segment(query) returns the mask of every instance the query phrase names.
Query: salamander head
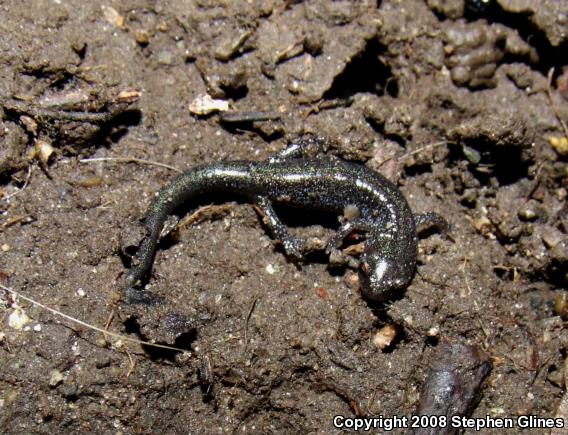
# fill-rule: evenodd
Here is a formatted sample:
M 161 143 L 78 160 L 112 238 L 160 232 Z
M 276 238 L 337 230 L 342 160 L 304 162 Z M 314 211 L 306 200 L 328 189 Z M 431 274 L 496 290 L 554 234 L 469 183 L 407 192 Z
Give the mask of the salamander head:
M 381 257 L 375 254 L 369 254 L 362 257 L 359 275 L 361 286 L 361 291 L 364 297 L 373 301 L 381 302 L 391 298 L 408 286 L 412 278 L 415 266 L 415 262 L 411 260 L 403 260 L 390 257 Z

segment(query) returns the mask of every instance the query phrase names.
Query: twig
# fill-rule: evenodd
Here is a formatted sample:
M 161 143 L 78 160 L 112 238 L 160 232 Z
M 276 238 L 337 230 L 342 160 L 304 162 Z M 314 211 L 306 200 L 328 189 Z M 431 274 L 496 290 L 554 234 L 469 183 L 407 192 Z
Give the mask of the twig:
M 127 341 L 141 345 L 170 350 L 178 352 L 187 353 L 188 351 L 180 348 L 148 342 L 130 337 L 106 330 L 102 328 L 92 325 L 78 319 L 72 317 L 62 312 L 34 300 L 10 288 L 0 284 L 0 288 L 32 304 L 50 312 L 56 315 L 64 318 L 72 322 L 107 335 L 109 335 L 117 339 Z
M 240 112 L 224 113 L 220 115 L 219 120 L 225 123 L 250 123 L 260 121 L 281 120 L 281 114 L 276 112 L 257 111 L 255 112 Z
M 129 349 L 125 349 L 125 352 L 129 360 L 130 364 L 129 370 L 128 371 L 125 376 L 125 379 L 126 381 L 134 370 L 136 365 L 134 360 L 131 354 L 128 350 Z
M 108 317 L 103 330 L 108 331 L 110 327 L 114 318 L 115 311 L 116 310 L 112 309 Z M 106 333 L 104 336 L 105 341 L 107 340 Z
M 536 172 L 533 181 L 533 186 L 531 187 L 529 192 L 525 200 L 525 204 L 530 200 L 538 188 L 540 184 L 540 179 L 539 177 L 541 173 L 542 169 L 546 162 L 542 162 L 538 164 Z
M 16 101 L 2 103 L 4 111 L 13 112 L 19 115 L 24 114 L 34 118 L 37 120 L 54 120 L 67 121 L 86 122 L 100 124 L 105 123 L 109 121 L 122 111 L 117 109 L 117 110 L 105 112 L 96 112 L 70 111 L 37 107 L 32 104 L 24 103 Z
M 559 114 L 557 107 L 553 98 L 552 87 L 552 82 L 554 71 L 554 66 L 548 71 L 547 82 L 547 86 L 546 88 L 548 97 L 550 101 L 551 107 L 554 113 L 564 132 L 565 137 L 568 139 L 568 127 L 564 121 Z
M 245 321 L 244 334 L 244 350 L 242 351 L 246 351 L 248 343 L 248 327 L 250 319 L 255 308 L 258 300 L 257 296 L 254 300 L 248 313 Z
M 404 154 L 397 158 L 395 162 L 400 163 L 405 159 L 411 156 L 418 154 L 423 151 L 427 149 L 433 148 L 444 145 L 449 143 L 445 141 L 441 141 L 435 143 L 426 145 L 419 148 L 410 152 Z M 381 161 L 378 165 L 379 168 L 386 163 L 394 159 L 395 155 L 388 157 Z
M 449 142 L 445 141 L 441 141 L 435 143 L 426 145 L 421 147 L 417 149 L 402 155 L 398 159 L 399 162 L 409 157 L 417 154 L 427 149 L 434 148 L 443 145 L 445 145 Z
M 114 309 L 110 312 L 110 313 L 107 319 L 107 321 L 105 324 L 105 328 L 104 326 L 105 331 L 109 331 L 108 330 L 113 321 L 115 312 Z
M 25 215 L 15 216 L 15 217 L 7 219 L 6 221 L 0 224 L 0 233 L 6 229 L 20 222 L 28 223 L 33 221 L 34 219 L 32 215 L 27 214 Z
M 22 192 L 27 186 L 31 177 L 32 172 L 33 168 L 33 164 L 28 166 L 28 171 L 26 177 L 24 181 L 24 185 L 19 189 L 18 189 L 14 192 L 2 198 L 3 200 L 7 200 Z
M 173 166 L 158 162 L 154 161 L 141 159 L 133 157 L 103 157 L 105 158 L 100 158 L 80 159 L 79 162 L 82 163 L 89 163 L 96 162 L 109 161 L 121 163 L 135 163 L 156 166 L 168 169 L 175 171 L 179 173 L 183 172 L 183 171 Z

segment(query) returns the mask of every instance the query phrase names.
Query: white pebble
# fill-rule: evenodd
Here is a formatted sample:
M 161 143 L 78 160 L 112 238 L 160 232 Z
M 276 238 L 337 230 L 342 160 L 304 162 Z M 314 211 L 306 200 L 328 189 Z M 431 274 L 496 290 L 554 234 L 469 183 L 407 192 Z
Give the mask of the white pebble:
M 30 319 L 21 308 L 17 308 L 8 316 L 8 325 L 13 328 L 18 330 L 22 330 L 26 324 L 30 322 Z
M 64 378 L 63 374 L 59 371 L 57 370 L 53 370 L 50 374 L 49 386 L 54 387 L 58 385 L 62 382 Z

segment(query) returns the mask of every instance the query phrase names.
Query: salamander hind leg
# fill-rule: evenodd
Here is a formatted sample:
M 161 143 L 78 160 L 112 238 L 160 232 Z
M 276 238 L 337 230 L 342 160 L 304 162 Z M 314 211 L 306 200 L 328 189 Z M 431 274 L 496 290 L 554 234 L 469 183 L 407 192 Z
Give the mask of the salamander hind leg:
M 268 228 L 274 238 L 278 239 L 281 243 L 287 256 L 293 261 L 300 262 L 304 260 L 303 247 L 303 242 L 289 234 L 287 227 L 282 222 L 277 215 L 269 199 L 265 197 L 260 196 L 254 199 L 264 223 Z
M 326 250 L 328 254 L 340 248 L 345 238 L 355 231 L 367 232 L 369 229 L 369 224 L 363 220 L 357 219 L 358 220 L 347 221 L 342 224 L 337 231 L 335 235 L 330 238 L 327 245 Z

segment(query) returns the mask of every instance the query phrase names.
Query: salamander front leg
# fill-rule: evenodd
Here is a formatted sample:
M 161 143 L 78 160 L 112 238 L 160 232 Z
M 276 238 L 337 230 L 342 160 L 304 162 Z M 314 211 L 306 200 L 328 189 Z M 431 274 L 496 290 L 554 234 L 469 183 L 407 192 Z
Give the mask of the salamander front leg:
M 255 202 L 262 218 L 263 222 L 268 228 L 274 238 L 279 240 L 283 247 L 287 257 L 296 262 L 300 262 L 304 260 L 303 249 L 303 243 L 298 239 L 289 234 L 287 227 L 282 222 L 277 215 L 270 201 L 265 197 L 255 197 Z
M 450 228 L 448 223 L 445 218 L 436 213 L 432 212 L 428 212 L 426 213 L 414 215 L 415 224 L 418 233 L 428 231 L 433 228 L 437 231 L 443 236 L 447 236 Z

